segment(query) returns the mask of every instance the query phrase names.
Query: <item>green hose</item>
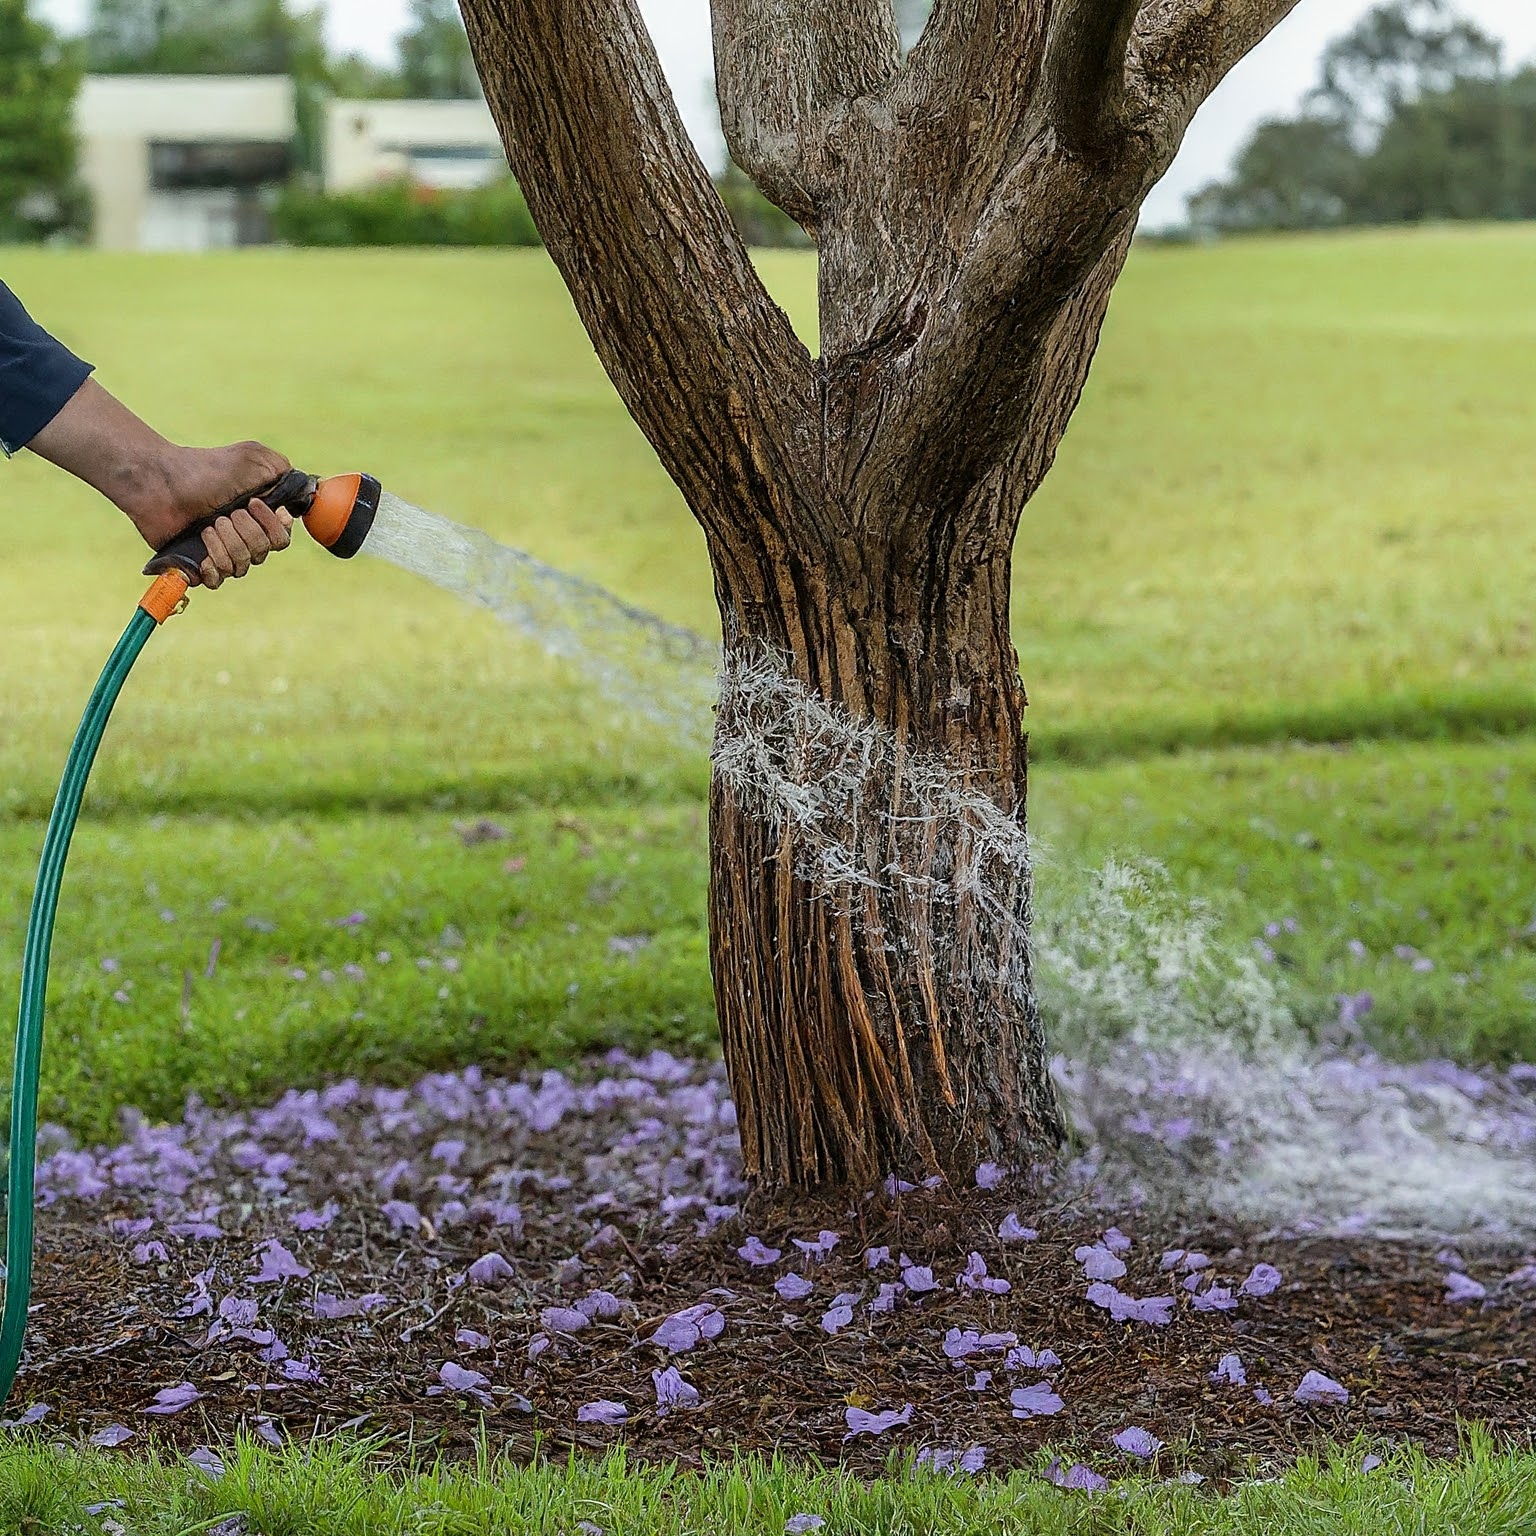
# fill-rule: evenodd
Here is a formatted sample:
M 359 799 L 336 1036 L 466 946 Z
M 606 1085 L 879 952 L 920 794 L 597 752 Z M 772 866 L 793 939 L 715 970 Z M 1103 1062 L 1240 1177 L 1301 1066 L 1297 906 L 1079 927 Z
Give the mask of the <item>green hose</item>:
M 65 863 L 90 772 L 114 706 L 131 669 L 157 624 L 151 614 L 139 608 L 116 646 L 89 700 L 71 749 L 45 837 L 26 939 L 13 1073 L 5 1247 L 6 1276 L 3 1315 L 0 1319 L 0 1405 L 8 1398 L 22 1355 L 30 1304 L 34 1231 L 36 1136 L 39 1076 L 51 943 Z

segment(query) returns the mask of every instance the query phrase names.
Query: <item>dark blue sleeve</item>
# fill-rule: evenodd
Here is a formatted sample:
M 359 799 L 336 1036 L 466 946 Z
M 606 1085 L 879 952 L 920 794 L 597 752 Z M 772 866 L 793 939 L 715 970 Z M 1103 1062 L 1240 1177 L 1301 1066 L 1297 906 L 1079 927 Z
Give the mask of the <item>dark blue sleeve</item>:
M 26 445 L 37 433 L 47 426 L 90 375 L 92 366 L 82 361 L 39 326 L 5 284 L 0 282 L 0 447 L 8 457 Z

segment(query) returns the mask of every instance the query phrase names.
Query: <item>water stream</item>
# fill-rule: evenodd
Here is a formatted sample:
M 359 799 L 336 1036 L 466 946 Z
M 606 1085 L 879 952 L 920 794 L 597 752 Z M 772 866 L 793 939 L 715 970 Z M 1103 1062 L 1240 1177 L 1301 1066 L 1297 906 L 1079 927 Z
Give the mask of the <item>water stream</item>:
M 501 544 L 485 533 L 426 511 L 386 491 L 363 550 L 489 611 L 552 656 L 574 666 L 617 708 L 638 713 L 670 730 L 685 746 L 707 747 L 719 665 L 719 649 L 712 641 L 627 603 L 595 583 L 549 566 L 526 553 Z

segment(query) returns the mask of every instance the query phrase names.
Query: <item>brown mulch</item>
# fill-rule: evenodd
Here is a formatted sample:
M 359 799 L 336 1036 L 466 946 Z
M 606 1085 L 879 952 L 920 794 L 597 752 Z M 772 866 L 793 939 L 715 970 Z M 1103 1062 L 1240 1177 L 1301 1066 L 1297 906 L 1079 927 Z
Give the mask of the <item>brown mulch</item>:
M 1266 1238 L 1122 1217 L 1134 1244 L 1121 1288 L 1139 1297 L 1176 1289 L 1158 1265 L 1164 1246 L 1202 1248 L 1223 1282 L 1234 1285 L 1261 1259 L 1284 1272 L 1280 1289 L 1229 1314 L 1194 1312 L 1182 1294 L 1171 1326 L 1118 1323 L 1089 1302 L 1074 1247 L 1097 1239 L 1103 1225 L 1069 1213 L 1030 1216 L 1016 1195 L 972 1193 L 867 1200 L 860 1212 L 753 1209 L 750 1218 L 668 1245 L 641 1231 L 585 1256 L 585 1272 L 557 1274 L 565 1251 L 523 1243 L 504 1287 L 452 1285 L 468 1261 L 496 1245 L 494 1232 L 376 1243 L 368 1217 L 348 1212 L 302 1249 L 311 1278 L 241 1289 L 258 1234 L 185 1246 L 163 1264 L 134 1265 L 130 1244 L 57 1210 L 41 1212 L 29 1359 L 6 1412 L 49 1403 L 48 1431 L 87 1434 L 116 1422 L 182 1448 L 218 1440 L 263 1415 L 293 1438 L 341 1428 L 410 1441 L 417 1451 L 469 1452 L 480 1434 L 515 1457 L 624 1444 L 642 1457 L 693 1462 L 723 1453 L 784 1451 L 876 1473 L 894 1448 L 987 1446 L 991 1470 L 1026 1464 L 1043 1445 L 1111 1455 L 1110 1436 L 1134 1424 L 1170 1446 L 1159 1465 L 1233 1478 L 1356 1433 L 1453 1452 L 1460 1422 L 1474 1419 L 1511 1438 L 1528 1436 L 1536 1393 L 1536 1293 L 1495 1286 L 1525 1255 L 1483 1252 L 1470 1266 L 1491 1292 L 1486 1302 L 1449 1305 L 1433 1251 L 1378 1241 Z M 974 1248 L 1013 1288 L 1000 1297 L 946 1287 L 829 1336 L 819 1322 L 835 1294 L 898 1278 L 893 1263 L 872 1275 L 861 1262 L 868 1244 L 907 1250 L 950 1285 Z M 178 1318 L 194 1274 L 222 1259 L 227 1276 L 213 1291 L 261 1297 L 261 1321 L 320 1371 L 320 1383 L 290 1382 L 249 1343 L 209 1342 L 209 1317 Z M 955 1366 L 940 1347 L 949 1327 L 1015 1332 L 1022 1344 L 1055 1350 L 1063 1364 L 1049 1374 L 1066 1405 L 1057 1416 L 1015 1420 L 1008 1392 L 1043 1379 L 1039 1371 L 1004 1373 L 1000 1352 Z M 598 1287 L 622 1298 L 626 1311 L 527 1361 L 542 1307 L 572 1304 Z M 703 1300 L 718 1299 L 728 1323 L 720 1337 L 674 1357 L 646 1340 L 665 1316 Z M 817 1284 L 809 1300 L 785 1305 L 771 1287 L 796 1253 L 788 1239 L 826 1226 L 844 1234 L 830 1258 L 794 1267 Z M 384 1290 L 392 1301 L 366 1318 L 322 1323 L 307 1306 L 317 1289 L 352 1296 Z M 911 1426 L 844 1442 L 846 1406 L 887 1410 L 913 1404 Z M 700 1406 L 658 1415 L 650 1373 L 671 1363 L 701 1394 Z M 451 1393 L 427 1395 L 445 1360 L 485 1373 L 491 1406 Z M 1299 1405 L 1290 1396 L 1307 1370 L 1319 1370 L 1350 1389 L 1347 1407 Z M 577 1406 L 599 1398 L 625 1402 L 632 1416 L 622 1429 L 576 1423 Z M 143 1416 L 156 1391 L 188 1381 L 204 1396 L 174 1417 Z M 749 1268 L 735 1252 L 749 1231 L 786 1254 L 773 1268 Z M 996 1225 L 1012 1209 L 1041 1228 L 1037 1242 L 1000 1244 Z M 1250 1386 L 1214 1385 L 1207 1376 L 1227 1352 L 1240 1354 Z M 454 1342 L 462 1326 L 488 1334 L 494 1348 L 477 1351 Z M 976 1366 L 996 1372 L 986 1391 L 967 1390 Z

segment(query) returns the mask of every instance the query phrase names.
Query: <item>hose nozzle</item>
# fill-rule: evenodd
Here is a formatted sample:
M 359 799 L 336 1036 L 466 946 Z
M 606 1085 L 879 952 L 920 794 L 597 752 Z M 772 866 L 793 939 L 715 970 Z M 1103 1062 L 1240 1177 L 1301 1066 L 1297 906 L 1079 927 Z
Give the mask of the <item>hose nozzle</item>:
M 300 470 L 291 470 L 273 483 L 238 496 L 180 533 L 152 557 L 143 570 L 145 575 L 157 576 L 176 571 L 194 581 L 207 554 L 202 533 L 218 519 L 258 498 L 275 510 L 281 506 L 300 519 L 316 541 L 340 558 L 349 559 L 359 551 L 372 527 L 381 494 L 380 481 L 365 473 L 342 474 L 318 480 Z

